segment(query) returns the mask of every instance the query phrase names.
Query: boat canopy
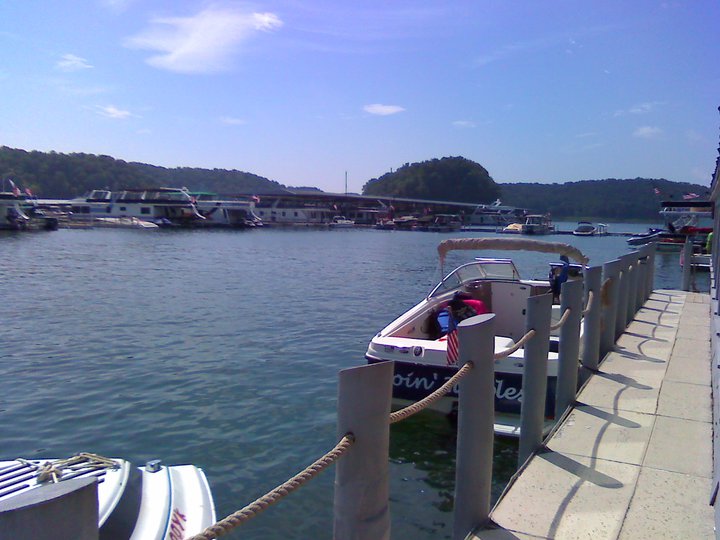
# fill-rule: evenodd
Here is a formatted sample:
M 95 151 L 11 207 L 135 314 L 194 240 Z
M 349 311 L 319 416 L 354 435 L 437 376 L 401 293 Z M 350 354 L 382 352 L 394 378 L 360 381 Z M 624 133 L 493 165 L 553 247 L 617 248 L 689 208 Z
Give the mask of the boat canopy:
M 497 238 L 462 238 L 444 240 L 437 246 L 441 268 L 444 263 L 445 257 L 449 251 L 458 250 L 518 250 L 533 251 L 545 253 L 555 253 L 559 255 L 564 255 L 586 266 L 590 259 L 579 250 L 570 244 L 512 238 L 514 239 Z

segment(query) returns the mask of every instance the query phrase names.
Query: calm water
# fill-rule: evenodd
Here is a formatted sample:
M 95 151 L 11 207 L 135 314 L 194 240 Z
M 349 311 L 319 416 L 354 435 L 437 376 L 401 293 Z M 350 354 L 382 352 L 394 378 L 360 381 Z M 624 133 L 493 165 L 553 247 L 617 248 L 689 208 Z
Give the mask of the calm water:
M 340 369 L 361 365 L 369 337 L 424 296 L 439 277 L 435 248 L 444 234 L 363 230 L 148 231 L 97 229 L 0 235 L 0 294 L 3 300 L 0 352 L 0 421 L 3 458 L 65 457 L 82 450 L 123 457 L 140 464 L 158 456 L 168 463 L 192 462 L 204 468 L 214 492 L 219 519 L 248 503 L 299 471 L 335 444 L 337 374 Z M 452 425 L 444 418 L 425 413 L 391 428 L 391 506 L 394 538 L 435 539 L 451 535 L 455 443 Z M 229 538 L 332 538 L 332 469 L 243 527 Z M 545 239 L 574 243 L 597 265 L 627 252 L 625 238 L 554 236 Z M 512 473 L 517 453 L 514 443 L 502 442 L 496 445 L 496 496 Z M 678 289 L 680 277 L 677 253 L 658 257 L 656 287 Z M 526 277 L 546 276 L 547 263 L 526 255 L 515 260 Z M 648 225 L 612 225 L 610 231 L 644 231 Z M 468 258 L 468 253 L 452 256 L 447 267 Z

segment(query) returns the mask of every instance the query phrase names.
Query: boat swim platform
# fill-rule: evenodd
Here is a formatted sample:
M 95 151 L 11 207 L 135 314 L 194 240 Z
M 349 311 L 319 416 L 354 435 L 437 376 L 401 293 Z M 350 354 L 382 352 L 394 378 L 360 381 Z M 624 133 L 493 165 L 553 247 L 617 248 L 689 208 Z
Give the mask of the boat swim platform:
M 489 528 L 469 533 L 467 540 L 553 539 L 694 539 L 715 538 L 713 496 L 711 362 L 710 330 L 711 326 L 711 295 L 670 290 L 655 290 L 578 395 L 574 408 L 568 410 L 540 450 L 529 459 L 511 481 L 491 513 Z

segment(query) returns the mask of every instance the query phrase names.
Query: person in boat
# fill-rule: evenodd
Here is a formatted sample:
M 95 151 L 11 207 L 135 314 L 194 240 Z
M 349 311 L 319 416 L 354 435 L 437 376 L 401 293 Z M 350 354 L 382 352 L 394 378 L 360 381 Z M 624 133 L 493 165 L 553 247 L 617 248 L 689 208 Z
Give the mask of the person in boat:
M 553 302 L 559 301 L 562 284 L 568 280 L 569 274 L 569 260 L 567 256 L 561 254 L 560 259 L 562 262 L 562 266 L 558 268 L 551 268 L 549 276 L 549 280 L 551 291 L 553 295 Z
M 436 331 L 440 337 L 445 336 L 451 328 L 456 327 L 459 322 L 473 316 L 489 312 L 484 303 L 480 300 L 473 299 L 469 294 L 458 291 L 454 294 L 452 299 L 438 311 L 435 318 L 436 322 Z

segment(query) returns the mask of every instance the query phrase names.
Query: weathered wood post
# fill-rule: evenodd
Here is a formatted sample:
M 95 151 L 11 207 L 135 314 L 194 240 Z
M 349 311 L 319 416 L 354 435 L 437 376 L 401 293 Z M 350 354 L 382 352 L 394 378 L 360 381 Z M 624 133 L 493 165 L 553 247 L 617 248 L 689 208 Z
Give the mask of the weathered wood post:
M 338 461 L 336 467 L 334 505 L 334 538 L 340 540 L 350 539 L 359 540 L 390 540 L 389 487 L 389 416 L 391 408 L 392 389 L 394 362 L 381 362 L 375 364 L 346 369 L 340 372 L 338 392 L 338 439 L 349 433 L 354 433 L 355 441 L 349 452 Z
M 574 402 L 577 392 L 580 343 L 580 325 L 582 317 L 583 303 L 583 282 L 579 280 L 571 280 L 562 284 L 561 291 L 561 315 L 569 310 L 568 318 L 560 329 L 559 337 L 558 368 L 555 408 L 555 416 L 557 422 L 567 407 Z
M 524 348 L 524 367 L 522 385 L 521 428 L 518 455 L 518 464 L 522 465 L 542 442 L 544 426 L 547 386 L 547 361 L 549 350 L 549 333 L 551 317 L 552 293 L 528 297 L 527 304 L 526 331 L 535 330 L 535 334 L 526 344 Z
M 454 517 L 452 539 L 463 540 L 471 530 L 488 519 L 491 507 L 491 496 L 494 430 L 494 398 L 495 394 L 494 377 L 494 314 L 482 314 L 463 321 L 458 324 L 459 348 L 459 368 L 471 360 L 474 368 L 459 381 L 459 389 Z
M 589 310 L 585 315 L 583 329 L 583 341 L 582 364 L 584 368 L 593 372 L 598 370 L 600 355 L 601 325 L 602 303 L 601 291 L 602 279 L 602 266 L 586 267 L 584 271 L 585 292 L 585 303 Z M 588 300 L 592 291 L 592 300 L 588 307 Z M 583 373 L 583 380 L 586 373 Z
M 630 274 L 630 281 L 628 285 L 628 293 L 626 305 L 627 311 L 626 323 L 626 328 L 634 319 L 637 311 L 636 302 L 638 294 L 638 285 L 641 271 L 640 268 L 640 257 L 638 251 L 634 250 L 631 254 L 632 258 L 632 270 Z
M 619 337 L 626 329 L 629 324 L 633 319 L 635 314 L 634 306 L 635 302 L 635 292 L 638 270 L 638 258 L 636 250 L 620 257 L 624 264 L 626 269 L 623 274 L 623 285 L 622 285 L 619 308 L 623 319 L 623 324 L 617 333 L 616 337 Z
M 693 246 L 689 236 L 687 236 L 683 248 L 682 254 L 683 260 L 682 277 L 681 290 L 686 291 L 690 291 L 691 276 L 692 266 Z
M 646 294 L 648 263 L 648 258 L 645 247 L 645 246 L 638 248 L 638 264 L 637 266 L 638 270 L 636 282 L 635 313 L 642 307 Z
M 603 264 L 603 287 L 604 291 L 601 295 L 602 299 L 601 339 L 600 348 L 600 358 L 602 358 L 613 348 L 615 341 L 615 332 L 617 308 L 619 292 L 619 287 L 618 285 L 620 270 L 622 263 L 620 260 L 616 259 Z

